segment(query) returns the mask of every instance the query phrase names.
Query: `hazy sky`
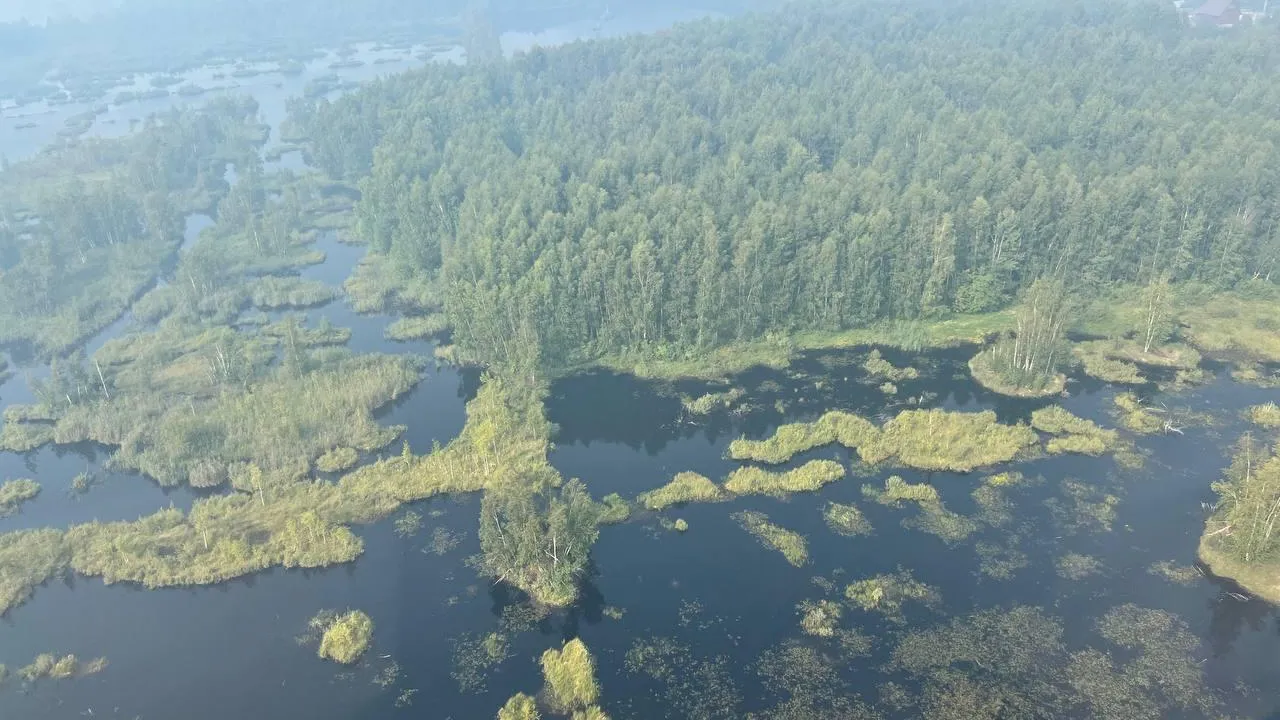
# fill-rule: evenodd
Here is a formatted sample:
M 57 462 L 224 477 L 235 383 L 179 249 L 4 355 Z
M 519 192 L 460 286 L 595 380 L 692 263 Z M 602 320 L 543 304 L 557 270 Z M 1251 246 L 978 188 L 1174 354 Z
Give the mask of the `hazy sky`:
M 65 17 L 71 15 L 82 17 L 107 9 L 119 6 L 122 0 L 0 0 L 0 22 L 8 22 L 26 19 L 32 22 L 43 22 L 50 17 Z

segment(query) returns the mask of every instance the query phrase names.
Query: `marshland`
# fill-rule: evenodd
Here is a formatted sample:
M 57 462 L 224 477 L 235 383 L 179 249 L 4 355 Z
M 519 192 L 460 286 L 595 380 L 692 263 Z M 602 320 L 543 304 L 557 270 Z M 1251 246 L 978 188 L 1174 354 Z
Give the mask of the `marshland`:
M 184 10 L 126 0 L 118 14 L 84 15 L 101 42 L 75 47 L 70 22 L 0 24 L 21 50 L 2 49 L 0 257 L 0 716 L 311 717 L 686 718 L 1269 717 L 1280 711 L 1280 344 L 1275 129 L 1278 26 L 1264 16 L 1234 29 L 1206 28 L 1162 3 L 817 2 L 482 3 L 265 5 L 253 12 L 306 18 L 270 39 L 257 27 L 213 44 L 248 16 L 244 0 L 204 0 Z M 129 34 L 144 6 L 172 36 L 150 48 Z

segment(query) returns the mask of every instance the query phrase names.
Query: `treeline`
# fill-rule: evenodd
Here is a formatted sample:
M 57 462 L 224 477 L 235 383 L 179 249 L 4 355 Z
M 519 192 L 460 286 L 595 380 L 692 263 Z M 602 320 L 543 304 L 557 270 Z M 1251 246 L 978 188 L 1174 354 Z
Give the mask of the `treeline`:
M 228 188 L 224 176 L 226 164 L 252 155 L 265 136 L 257 120 L 257 105 L 251 98 L 217 99 L 201 110 L 174 111 L 151 118 L 139 133 L 120 139 L 94 141 L 50 151 L 14 166 L 0 176 L 0 344 L 25 346 L 41 356 L 65 352 L 121 315 L 133 300 L 156 279 L 183 239 L 183 213 L 212 207 Z
M 1270 279 L 1280 253 L 1276 200 L 1280 49 L 1273 28 L 1197 34 L 1172 9 L 1156 3 L 925 3 L 869 2 L 796 7 L 783 14 L 689 24 L 667 34 L 536 50 L 504 63 L 426 69 L 376 83 L 336 102 L 294 108 L 312 143 L 312 158 L 333 176 L 360 180 L 359 231 L 375 250 L 420 273 L 437 274 L 459 347 L 473 358 L 519 366 L 562 367 L 612 354 L 694 355 L 709 347 L 776 333 L 841 330 L 886 318 L 913 318 L 1000 308 L 1042 275 L 1065 278 L 1077 292 L 1164 276 L 1228 287 L 1250 278 Z

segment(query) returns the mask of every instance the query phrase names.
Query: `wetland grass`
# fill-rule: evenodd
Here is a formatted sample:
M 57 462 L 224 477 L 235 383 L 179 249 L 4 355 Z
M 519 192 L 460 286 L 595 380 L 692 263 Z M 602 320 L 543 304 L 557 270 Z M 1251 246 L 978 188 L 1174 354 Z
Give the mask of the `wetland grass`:
M 1033 411 L 1031 422 L 1032 427 L 1052 436 L 1045 447 L 1050 454 L 1074 453 L 1098 456 L 1114 448 L 1119 439 L 1116 431 L 1103 429 L 1091 421 L 1075 416 L 1059 406 L 1051 406 Z
M 253 281 L 250 285 L 250 301 L 253 306 L 261 310 L 277 310 L 289 308 L 305 308 L 326 304 L 338 296 L 335 290 L 322 282 L 294 277 L 266 276 Z
M 836 635 L 843 610 L 840 604 L 829 600 L 805 601 L 796 606 L 801 616 L 800 625 L 803 632 L 809 636 L 828 638 Z
M 1101 561 L 1093 557 L 1073 552 L 1069 552 L 1058 558 L 1055 563 L 1055 569 L 1058 576 L 1066 580 L 1079 581 L 1103 572 L 1104 567 Z
M 993 392 L 1010 397 L 1027 398 L 1035 398 L 1048 397 L 1061 394 L 1065 388 L 1066 376 L 1061 373 L 1056 373 L 1043 377 L 1019 377 L 1011 380 L 999 367 L 995 347 L 980 352 L 969 361 L 970 374 L 976 383 Z
M 1248 416 L 1251 422 L 1265 429 L 1275 429 L 1280 428 L 1280 406 L 1273 402 L 1263 404 L 1251 407 L 1248 412 Z
M 1233 579 L 1247 590 L 1273 603 L 1280 603 L 1280 473 L 1280 451 L 1246 433 L 1237 444 L 1232 461 L 1221 480 L 1212 485 L 1219 498 L 1214 513 L 1206 522 L 1199 546 L 1199 557 L 1214 574 Z
M 686 413 L 692 416 L 706 416 L 720 410 L 729 410 L 746 392 L 741 388 L 732 388 L 725 391 L 713 393 L 706 393 L 696 398 L 691 398 L 687 396 L 681 396 L 681 403 Z
M 904 569 L 892 574 L 879 575 L 856 581 L 845 588 L 844 597 L 851 606 L 867 612 L 876 612 L 894 620 L 901 620 L 903 606 L 909 602 L 931 607 L 937 606 L 942 600 L 936 589 L 917 581 Z
M 540 661 L 544 679 L 543 695 L 549 707 L 562 714 L 586 710 L 598 701 L 600 690 L 595 675 L 595 661 L 580 638 L 566 642 L 560 651 L 552 648 L 543 653 Z
M 328 659 L 341 664 L 348 665 L 355 663 L 368 649 L 372 641 L 374 624 L 367 614 L 358 610 L 353 610 L 341 615 L 328 617 L 317 652 L 322 659 Z
M 918 379 L 920 372 L 913 367 L 898 368 L 884 358 L 878 349 L 872 349 L 862 367 L 870 377 L 892 383 Z
M 426 340 L 438 335 L 442 334 L 448 330 L 448 323 L 446 318 L 441 312 L 427 315 L 406 317 L 398 319 L 387 326 L 383 334 L 387 339 L 400 342 L 419 340 Z
M 730 444 L 729 456 L 734 459 L 776 464 L 786 462 L 799 453 L 834 442 L 857 451 L 863 461 L 870 464 L 892 461 L 903 466 L 926 470 L 945 470 L 965 472 L 981 467 L 1011 461 L 1027 451 L 1037 440 L 1035 432 L 1025 425 L 1001 425 L 993 412 L 964 413 L 933 409 L 904 411 L 879 428 L 861 417 L 840 411 L 829 412 L 814 422 L 783 425 L 769 438 L 757 441 L 739 439 Z
M 359 457 L 358 451 L 349 447 L 337 447 L 326 452 L 316 460 L 316 470 L 327 473 L 334 473 L 349 470 L 357 464 Z
M 840 463 L 828 460 L 813 460 L 791 470 L 783 472 L 774 472 L 751 466 L 740 468 L 731 473 L 724 484 L 725 490 L 739 496 L 746 495 L 761 494 L 779 497 L 798 492 L 812 492 L 845 476 L 846 470 Z
M 678 473 L 671 482 L 659 488 L 640 495 L 637 500 L 646 508 L 655 511 L 661 511 L 673 505 L 695 502 L 716 502 L 728 499 L 727 493 L 713 481 L 697 473 L 687 471 Z
M 1024 425 L 1001 425 L 994 412 L 962 413 L 933 409 L 905 411 L 886 423 L 874 440 L 859 447 L 858 452 L 865 462 L 875 464 L 892 458 L 902 465 L 916 469 L 967 472 L 977 468 L 1010 462 L 1026 451 L 1038 441 L 1035 431 Z
M 832 531 L 845 536 L 864 536 L 872 533 L 872 528 L 870 523 L 856 506 L 849 504 L 842 504 L 829 501 L 823 512 L 825 521 Z
M 755 536 L 765 546 L 780 552 L 791 566 L 800 567 L 808 563 L 808 548 L 806 539 L 800 534 L 770 523 L 767 516 L 762 513 L 751 511 L 742 511 L 732 515 L 734 520 L 748 532 Z
M 1167 429 L 1166 421 L 1153 409 L 1145 405 L 1139 397 L 1131 393 L 1125 393 L 1114 397 L 1114 404 L 1121 423 L 1125 428 L 1137 434 L 1154 434 L 1162 432 Z
M 905 502 L 916 502 L 922 504 L 940 503 L 940 499 L 936 489 L 927 483 L 913 484 L 908 483 L 899 476 L 895 475 L 887 479 L 883 491 L 871 485 L 863 485 L 862 494 L 880 504 L 888 506 L 899 507 Z
M 534 698 L 523 693 L 518 693 L 509 699 L 498 712 L 496 720 L 541 720 L 541 715 L 538 710 L 536 702 Z
M 6 481 L 0 488 L 0 518 L 4 517 L 18 511 L 23 504 L 37 497 L 41 489 L 38 483 L 30 479 L 19 479 Z

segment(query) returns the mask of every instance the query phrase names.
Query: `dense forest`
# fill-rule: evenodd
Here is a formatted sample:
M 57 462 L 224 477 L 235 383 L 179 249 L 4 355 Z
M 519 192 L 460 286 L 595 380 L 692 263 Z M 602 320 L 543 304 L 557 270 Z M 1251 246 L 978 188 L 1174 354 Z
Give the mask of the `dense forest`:
M 798 331 L 836 331 L 889 318 L 925 318 L 1003 308 L 1039 277 L 1061 278 L 1073 294 L 1159 279 L 1229 288 L 1250 280 L 1271 281 L 1280 252 L 1276 194 L 1280 53 L 1273 28 L 1245 29 L 1230 35 L 1195 31 L 1171 8 L 1151 3 L 927 3 L 904 6 L 852 1 L 773 16 L 704 21 L 664 34 L 532 51 L 511 62 L 428 68 L 372 84 L 333 103 L 295 104 L 293 117 L 310 136 L 314 161 L 334 177 L 360 182 L 359 233 L 405 277 L 432 277 L 463 353 L 499 366 L 561 368 L 610 355 L 683 356 L 723 344 Z

